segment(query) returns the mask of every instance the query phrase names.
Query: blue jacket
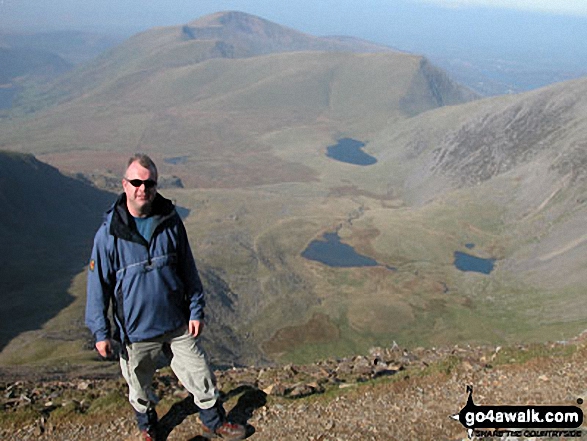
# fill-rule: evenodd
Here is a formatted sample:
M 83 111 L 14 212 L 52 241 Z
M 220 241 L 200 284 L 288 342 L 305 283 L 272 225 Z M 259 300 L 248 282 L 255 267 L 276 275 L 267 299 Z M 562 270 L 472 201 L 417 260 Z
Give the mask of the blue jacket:
M 86 324 L 98 341 L 113 338 L 132 343 L 153 338 L 187 325 L 188 320 L 202 320 L 204 316 L 204 294 L 202 285 L 188 241 L 185 228 L 172 202 L 157 194 L 153 203 L 154 230 L 151 239 L 148 243 L 138 232 L 133 218 L 126 207 L 126 196 L 124 192 L 106 213 L 105 221 L 96 234 L 88 273 L 86 315 Z M 107 312 L 111 303 L 117 332 L 113 336 Z

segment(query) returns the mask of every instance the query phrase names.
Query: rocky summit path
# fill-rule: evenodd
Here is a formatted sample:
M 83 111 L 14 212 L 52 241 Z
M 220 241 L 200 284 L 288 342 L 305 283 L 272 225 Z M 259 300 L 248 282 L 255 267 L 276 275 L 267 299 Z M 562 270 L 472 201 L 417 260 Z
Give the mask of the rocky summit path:
M 490 347 L 459 347 L 405 351 L 399 348 L 375 349 L 368 355 L 339 360 L 331 360 L 306 366 L 283 366 L 263 369 L 249 368 L 218 372 L 219 385 L 225 394 L 226 406 L 233 420 L 249 425 L 249 439 L 254 441 L 299 440 L 328 441 L 351 440 L 467 440 L 467 432 L 461 424 L 449 417 L 461 410 L 467 402 L 467 384 L 472 386 L 475 405 L 576 405 L 585 410 L 581 397 L 587 386 L 587 337 L 583 335 L 569 342 L 508 348 Z M 71 379 L 45 382 L 5 381 L 1 384 L 4 413 L 0 421 L 0 440 L 140 440 L 130 409 L 124 402 L 95 411 L 91 403 L 118 391 L 124 397 L 124 385 L 118 380 Z M 159 410 L 164 440 L 202 440 L 197 412 L 171 373 L 159 374 L 155 385 L 157 392 L 173 399 Z M 545 437 L 537 432 L 522 432 L 525 436 L 501 439 L 580 439 L 571 437 Z M 581 432 L 587 439 L 587 423 Z

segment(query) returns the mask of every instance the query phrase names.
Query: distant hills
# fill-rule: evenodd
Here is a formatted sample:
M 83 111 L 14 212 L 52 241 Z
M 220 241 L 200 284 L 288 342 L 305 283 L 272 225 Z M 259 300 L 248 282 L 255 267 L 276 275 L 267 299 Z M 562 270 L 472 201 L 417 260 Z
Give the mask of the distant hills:
M 243 12 L 229 11 L 214 14 L 201 18 L 182 27 L 182 38 L 186 40 L 213 41 L 217 42 L 217 48 L 222 57 L 231 58 L 240 58 L 273 53 L 301 51 L 352 52 L 387 52 L 395 49 L 363 40 L 349 37 L 317 37 L 300 32 Z
M 34 94 L 47 83 L 72 69 L 75 64 L 86 62 L 122 39 L 111 36 L 105 36 L 79 31 L 50 32 L 25 34 L 21 33 L 10 33 L 0 31 L 0 118 L 16 114 L 27 114 L 44 107 L 44 103 L 33 100 L 34 104 L 30 105 L 29 95 Z M 10 111 L 15 107 L 20 109 L 16 112 Z
M 587 283 L 585 214 L 587 197 L 585 134 L 586 79 L 574 80 L 527 93 L 481 99 L 423 58 L 351 39 L 313 37 L 243 13 L 225 11 L 182 26 L 156 28 L 138 35 L 57 79 L 50 88 L 29 98 L 29 104 L 43 103 L 44 110 L 0 123 L 0 147 L 10 151 L 31 153 L 69 176 L 92 176 L 94 182 L 114 182 L 128 156 L 139 149 L 153 155 L 164 177 L 178 177 L 184 187 L 160 190 L 190 212 L 184 221 L 209 292 L 210 325 L 206 343 L 217 364 L 261 362 L 269 359 L 295 362 L 364 351 L 372 345 L 426 345 L 478 342 L 494 343 L 561 339 L 584 330 L 587 314 L 577 307 Z M 377 262 L 378 266 L 337 268 L 301 257 L 310 242 L 323 240 L 324 233 L 336 233 L 341 243 Z M 355 139 L 377 162 L 359 167 L 327 157 L 327 149 L 343 138 Z M 453 263 L 457 252 L 496 262 L 490 274 L 460 271 Z M 68 307 L 45 325 L 63 331 L 76 312 Z M 83 304 L 83 275 L 78 263 L 70 292 Z M 15 363 L 15 347 L 26 347 L 20 336 L 0 356 L 0 363 Z M 19 238 L 29 221 L 7 223 L 5 238 Z M 93 210 L 76 224 L 91 231 Z M 23 199 L 44 202 L 44 193 L 27 192 Z M 6 180 L 6 195 L 21 182 L 14 177 Z M 22 299 L 34 296 L 35 290 L 23 284 Z M 75 272 L 63 271 L 64 280 L 71 280 Z M 66 205 L 69 191 L 58 191 Z M 32 243 L 45 244 L 46 234 Z M 51 291 L 63 296 L 62 285 Z
M 75 65 L 88 61 L 110 48 L 122 42 L 125 38 L 121 36 L 110 34 L 100 34 L 81 30 L 79 31 L 61 31 L 21 33 L 0 31 L 0 46 L 11 49 L 24 51 L 50 53 L 58 56 L 71 65 Z
M 65 150 L 81 152 L 96 149 L 114 151 L 125 149 L 164 152 L 171 156 L 188 156 L 190 162 L 212 154 L 226 167 L 239 169 L 237 173 L 253 183 L 278 182 L 292 173 L 297 178 L 312 179 L 312 171 L 290 164 L 264 168 L 265 178 L 254 171 L 258 164 L 266 163 L 268 145 L 260 138 L 263 134 L 289 128 L 310 126 L 314 130 L 336 133 L 357 129 L 366 135 L 385 126 L 389 120 L 402 119 L 439 106 L 464 102 L 475 98 L 474 94 L 456 84 L 423 58 L 352 40 L 312 37 L 246 14 L 229 12 L 204 18 L 185 26 L 158 28 L 136 35 L 121 45 L 59 79 L 48 92 L 35 98 L 45 103 L 54 103 L 52 108 L 21 124 L 6 126 L 0 145 L 7 149 L 33 151 L 37 153 Z M 219 173 L 205 168 L 198 177 L 198 185 L 211 186 L 224 185 Z M 250 152 L 244 161 L 240 152 L 244 150 Z M 376 48 L 382 52 L 357 53 Z M 216 125 L 221 130 L 207 130 Z
M 55 77 L 65 72 L 71 68 L 71 65 L 57 55 L 47 52 L 5 48 L 0 47 L 0 84 L 4 84 L 9 83 L 18 77 L 24 75 L 51 77 Z
M 49 81 L 68 71 L 72 66 L 58 55 L 52 53 L 39 50 L 24 49 L 3 47 L 0 43 L 0 118 L 2 115 L 2 111 L 13 107 L 17 96 L 22 92 L 24 86 Z
M 64 78 L 49 95 L 60 99 L 64 93 L 69 97 L 91 88 L 98 87 L 102 81 L 108 81 L 143 70 L 153 70 L 193 65 L 209 59 L 242 58 L 274 53 L 302 51 L 359 52 L 392 52 L 392 48 L 387 47 L 354 38 L 336 37 L 319 38 L 284 27 L 255 16 L 239 12 L 226 12 L 211 15 L 182 26 L 161 28 L 157 28 L 137 34 L 113 50 L 105 52 L 98 58 L 70 76 Z

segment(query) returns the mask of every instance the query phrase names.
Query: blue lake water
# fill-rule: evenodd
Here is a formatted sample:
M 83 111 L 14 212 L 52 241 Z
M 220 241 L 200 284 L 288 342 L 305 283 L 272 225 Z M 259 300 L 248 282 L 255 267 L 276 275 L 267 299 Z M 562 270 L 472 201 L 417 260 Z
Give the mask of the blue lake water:
M 349 245 L 342 243 L 338 233 L 327 233 L 323 235 L 323 240 L 313 240 L 302 253 L 302 257 L 319 262 L 332 267 L 354 267 L 379 266 L 378 262 L 367 256 L 360 255 Z
M 185 164 L 187 162 L 188 156 L 178 156 L 180 157 L 175 157 L 165 158 L 164 161 L 165 163 L 173 165 Z
M 495 259 L 487 259 L 481 258 L 467 254 L 462 252 L 456 251 L 454 254 L 455 259 L 454 264 L 456 268 L 462 271 L 466 271 L 477 272 L 485 274 L 489 274 L 493 271 L 494 267 Z
M 185 220 L 189 215 L 191 211 L 190 209 L 183 207 L 179 206 L 175 206 L 176 210 L 182 219 Z
M 343 162 L 363 166 L 368 166 L 377 163 L 377 159 L 361 150 L 365 145 L 364 143 L 350 138 L 341 138 L 336 145 L 327 147 L 327 156 L 331 158 Z

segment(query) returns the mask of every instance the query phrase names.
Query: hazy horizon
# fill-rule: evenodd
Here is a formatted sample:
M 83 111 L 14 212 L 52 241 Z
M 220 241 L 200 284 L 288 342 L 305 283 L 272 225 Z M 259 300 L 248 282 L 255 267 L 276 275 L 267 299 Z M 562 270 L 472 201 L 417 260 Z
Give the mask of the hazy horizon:
M 62 30 L 80 30 L 129 36 L 156 26 L 182 25 L 214 12 L 232 10 L 243 11 L 294 29 L 317 36 L 338 35 L 357 37 L 406 51 L 425 55 L 449 70 L 466 69 L 471 62 L 478 71 L 500 69 L 507 71 L 513 62 L 518 76 L 528 70 L 534 77 L 525 89 L 540 86 L 540 74 L 548 75 L 545 84 L 587 74 L 587 3 L 577 0 L 565 0 L 554 3 L 541 0 L 400 0 L 392 2 L 384 0 L 371 0 L 359 3 L 348 0 L 339 1 L 301 2 L 277 6 L 268 0 L 251 0 L 199 1 L 177 0 L 172 3 L 164 3 L 154 0 L 139 0 L 88 2 L 81 0 L 0 0 L 0 31 L 36 32 Z M 490 72 L 493 79 L 508 84 L 509 78 L 500 79 L 501 72 Z M 501 61 L 505 62 L 504 67 L 498 65 Z
M 419 47 L 449 46 L 445 49 L 456 49 L 483 45 L 489 48 L 507 43 L 513 47 L 532 43 L 546 50 L 559 46 L 576 44 L 573 50 L 580 53 L 585 46 L 583 37 L 587 36 L 587 6 L 583 2 L 568 0 L 559 2 L 547 8 L 548 3 L 538 0 L 513 1 L 503 0 L 489 2 L 485 0 L 399 0 L 392 3 L 382 0 L 371 0 L 358 4 L 349 0 L 339 1 L 325 0 L 319 3 L 304 2 L 276 7 L 274 3 L 267 0 L 240 1 L 236 0 L 217 1 L 203 0 L 196 3 L 186 0 L 176 0 L 172 4 L 149 0 L 128 0 L 124 2 L 104 0 L 99 3 L 76 0 L 0 0 L 0 30 L 35 32 L 62 30 L 83 30 L 132 34 L 154 27 L 185 24 L 202 16 L 220 11 L 235 10 L 250 13 L 298 30 L 316 35 L 347 35 L 393 46 L 402 45 L 400 49 L 415 50 Z M 489 7 L 486 3 L 495 3 L 499 5 Z

